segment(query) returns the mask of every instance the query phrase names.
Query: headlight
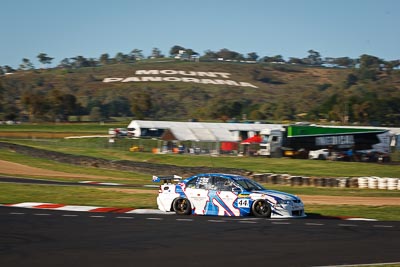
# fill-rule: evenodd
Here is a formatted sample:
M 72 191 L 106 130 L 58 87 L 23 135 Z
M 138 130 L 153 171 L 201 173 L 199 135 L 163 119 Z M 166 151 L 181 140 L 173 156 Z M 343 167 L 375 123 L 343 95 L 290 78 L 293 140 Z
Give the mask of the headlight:
M 291 205 L 292 203 L 292 201 L 290 200 L 279 200 L 278 199 L 277 204 L 281 204 L 282 206 L 282 204 L 287 205 Z

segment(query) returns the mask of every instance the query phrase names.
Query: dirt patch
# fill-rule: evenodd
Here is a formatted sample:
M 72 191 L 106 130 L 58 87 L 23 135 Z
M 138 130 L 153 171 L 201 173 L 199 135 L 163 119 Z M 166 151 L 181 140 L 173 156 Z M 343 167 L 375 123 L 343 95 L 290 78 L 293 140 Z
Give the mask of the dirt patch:
M 305 195 L 299 195 L 299 196 L 305 204 L 332 205 L 350 205 L 381 206 L 387 206 L 385 205 L 394 206 L 400 206 L 400 197 L 392 197 L 388 198 L 380 197 L 357 197 L 335 196 L 327 196 Z
M 1 160 L 0 161 L 0 173 L 4 174 L 15 175 L 27 175 L 37 177 L 37 176 L 50 177 L 57 177 L 80 178 L 85 178 L 96 179 L 103 178 L 109 179 L 108 177 L 94 176 L 95 175 L 76 174 L 68 173 L 43 169 L 29 166 L 17 163 Z
M 133 194 L 152 194 L 157 195 L 158 193 L 158 189 L 151 190 L 143 189 L 136 189 L 114 188 L 97 188 L 98 190 L 107 191 L 117 192 Z

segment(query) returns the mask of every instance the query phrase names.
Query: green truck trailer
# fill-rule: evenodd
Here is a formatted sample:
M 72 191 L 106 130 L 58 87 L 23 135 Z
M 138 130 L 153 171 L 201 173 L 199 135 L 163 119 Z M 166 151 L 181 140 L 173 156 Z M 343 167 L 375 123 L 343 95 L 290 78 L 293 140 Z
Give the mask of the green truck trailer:
M 262 139 L 258 154 L 273 157 L 278 157 L 282 156 L 300 158 L 315 158 L 319 159 L 326 158 L 333 155 L 348 154 L 353 153 L 352 156 L 371 153 L 384 155 L 390 153 L 391 134 L 389 130 L 381 128 L 347 127 L 321 126 L 313 125 L 287 125 L 280 128 L 272 129 L 266 129 L 260 132 Z

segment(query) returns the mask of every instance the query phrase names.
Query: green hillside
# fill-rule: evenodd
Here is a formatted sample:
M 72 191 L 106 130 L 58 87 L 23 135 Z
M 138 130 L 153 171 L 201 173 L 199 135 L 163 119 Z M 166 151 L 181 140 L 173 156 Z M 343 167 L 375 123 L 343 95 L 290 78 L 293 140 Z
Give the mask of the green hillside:
M 400 126 L 400 71 L 371 68 L 327 68 L 288 64 L 215 62 L 192 62 L 164 59 L 162 60 L 145 60 L 127 64 L 113 64 L 96 67 L 69 69 L 62 68 L 21 71 L 8 75 L 0 76 L 0 120 L 50 121 L 87 120 L 98 121 L 118 117 L 155 120 L 220 120 L 295 121 L 335 121 L 339 123 L 349 123 Z

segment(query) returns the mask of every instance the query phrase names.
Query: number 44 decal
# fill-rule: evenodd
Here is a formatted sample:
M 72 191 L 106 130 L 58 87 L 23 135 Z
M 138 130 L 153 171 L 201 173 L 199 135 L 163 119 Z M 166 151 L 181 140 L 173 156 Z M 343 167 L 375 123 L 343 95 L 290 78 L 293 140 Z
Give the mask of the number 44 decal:
M 250 203 L 249 199 L 239 199 L 237 203 L 238 203 L 238 207 L 241 208 L 247 208 L 249 207 L 249 203 Z

